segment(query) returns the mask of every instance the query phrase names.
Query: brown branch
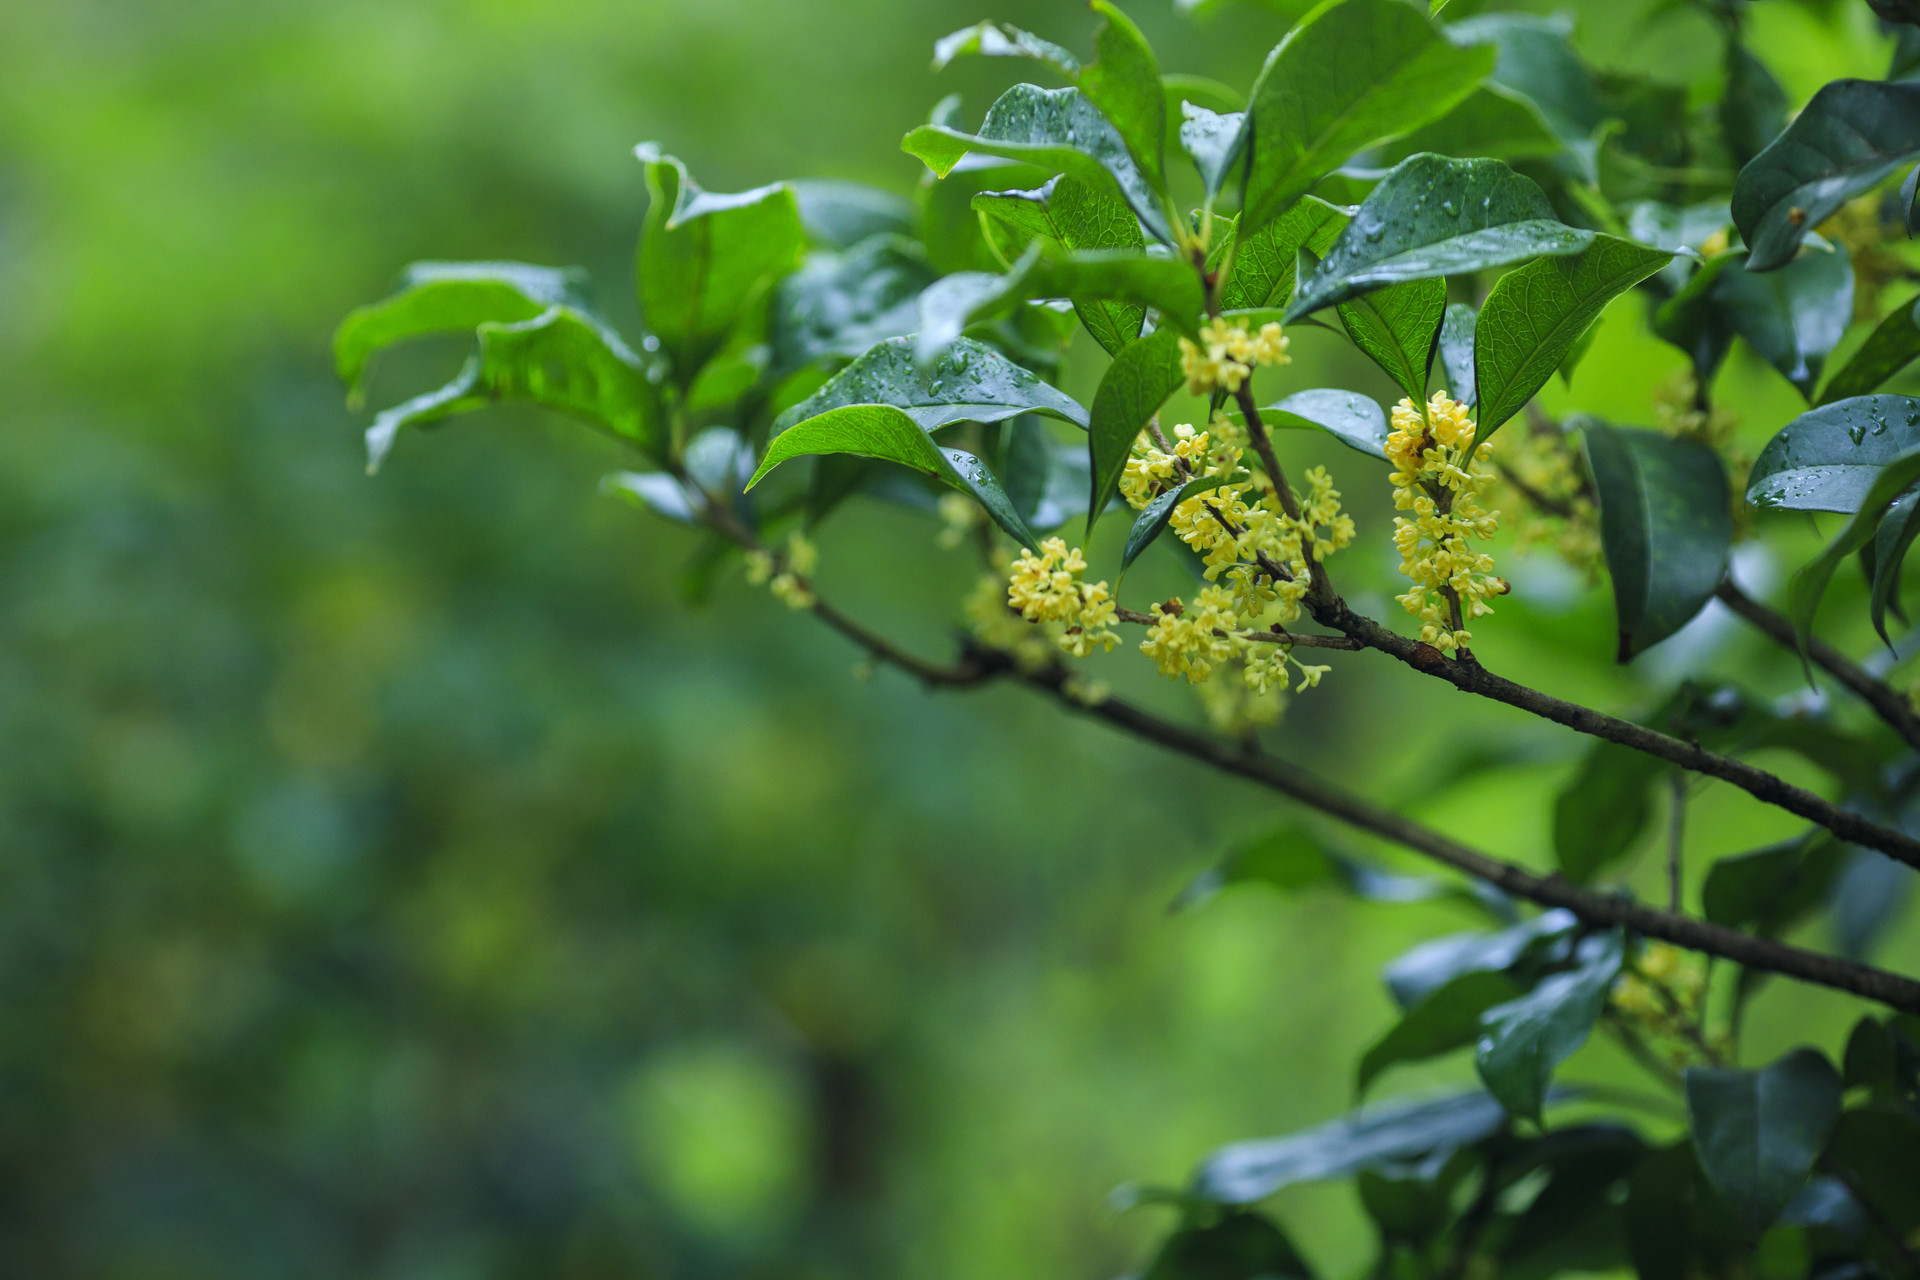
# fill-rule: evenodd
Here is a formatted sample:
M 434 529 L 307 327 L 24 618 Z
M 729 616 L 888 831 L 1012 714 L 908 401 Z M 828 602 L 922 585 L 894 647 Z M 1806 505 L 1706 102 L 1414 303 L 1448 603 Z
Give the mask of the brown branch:
M 1878 679 L 1823 640 L 1811 638 L 1806 656 L 1866 703 L 1910 745 L 1920 748 L 1920 718 L 1903 695 Z M 1780 645 L 1798 652 L 1797 638 L 1791 621 L 1743 592 L 1730 578 L 1722 579 L 1715 596 L 1729 607 L 1734 613 Z

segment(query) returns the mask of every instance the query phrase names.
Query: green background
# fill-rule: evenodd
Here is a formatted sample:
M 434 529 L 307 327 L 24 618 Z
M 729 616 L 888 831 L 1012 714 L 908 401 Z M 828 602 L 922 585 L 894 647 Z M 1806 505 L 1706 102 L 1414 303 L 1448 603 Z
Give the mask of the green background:
M 1273 800 L 1004 690 L 929 697 L 892 672 L 860 681 L 851 648 L 728 575 L 701 608 L 675 591 L 691 538 L 596 491 L 618 452 L 566 423 L 509 409 L 406 440 L 374 481 L 329 366 L 331 327 L 414 258 L 502 258 L 590 267 L 608 313 L 631 326 L 631 249 L 646 200 L 631 145 L 657 138 L 721 192 L 795 176 L 851 177 L 909 193 L 920 176 L 896 142 L 944 92 L 963 92 L 970 121 L 1021 68 L 976 62 L 930 73 L 932 40 L 985 14 L 950 0 L 545 0 L 9 0 L 0 17 L 0 1273 L 65 1277 L 1110 1276 L 1140 1263 L 1166 1211 L 1107 1207 L 1119 1182 L 1177 1183 L 1214 1144 L 1314 1124 L 1350 1105 L 1352 1063 L 1391 1018 L 1377 967 L 1417 939 L 1473 923 L 1448 907 L 1386 908 L 1244 888 L 1181 915 L 1166 906 L 1227 840 L 1286 814 Z M 1333 655 L 1334 673 L 1268 735 L 1273 747 L 1508 857 L 1547 866 L 1551 799 L 1579 751 L 1571 736 L 1360 657 Z M 1608 599 L 1550 562 L 1507 557 L 1518 590 L 1475 639 L 1488 664 L 1560 693 L 1631 711 L 1688 669 L 1794 690 L 1793 663 L 1713 621 L 1616 671 Z M 938 653 L 974 571 L 920 516 L 868 507 L 826 528 L 819 586 L 850 610 Z M 1754 41 L 1799 102 L 1831 75 L 1882 75 L 1887 49 L 1862 6 L 1757 6 Z M 1719 41 L 1698 16 L 1597 2 L 1579 7 L 1582 47 L 1599 66 L 1714 86 Z M 1250 4 L 1191 19 L 1158 0 L 1131 6 L 1167 67 L 1247 85 L 1287 20 Z M 1621 300 L 1572 386 L 1547 397 L 1633 422 L 1681 358 L 1645 337 L 1637 299 Z M 1362 537 L 1337 563 L 1344 586 L 1383 617 L 1395 587 L 1382 468 L 1287 440 L 1288 457 L 1332 464 Z M 1290 1190 L 1277 1212 L 1329 1275 L 1361 1270 L 1369 1239 L 1348 1187 Z M 1776 983 L 1758 1002 L 1747 1060 L 1808 1040 L 1835 1051 L 1855 1008 Z M 1693 862 L 1791 833 L 1790 821 L 1716 785 L 1695 802 Z M 1303 331 L 1265 391 L 1388 384 L 1330 335 Z M 1791 389 L 1743 352 L 1719 386 L 1755 447 L 1793 412 Z M 377 370 L 370 403 L 387 404 L 447 376 L 461 344 L 426 344 Z M 1075 3 L 1008 3 L 994 14 L 1084 50 L 1093 20 Z M 1125 649 L 1095 672 L 1183 717 L 1198 707 Z M 1759 588 L 1818 543 L 1812 527 L 1782 522 L 1775 555 L 1741 561 Z M 1129 576 L 1129 603 L 1187 588 L 1169 555 Z M 1632 1081 L 1632 1068 L 1601 1046 L 1572 1061 L 1568 1078 Z M 1465 1077 L 1459 1058 L 1387 1079 L 1382 1094 Z M 1913 971 L 1920 940 L 1909 923 L 1877 958 Z M 1089 397 L 1099 361 L 1080 351 L 1068 389 Z M 1499 766 L 1457 782 L 1459 762 L 1497 747 Z M 1117 563 L 1117 526 L 1094 547 L 1098 573 Z

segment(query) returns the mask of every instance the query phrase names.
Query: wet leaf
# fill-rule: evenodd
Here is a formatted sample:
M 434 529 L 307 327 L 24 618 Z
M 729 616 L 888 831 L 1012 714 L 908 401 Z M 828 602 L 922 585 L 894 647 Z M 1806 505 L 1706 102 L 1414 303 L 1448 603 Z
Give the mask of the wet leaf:
M 1824 405 L 1874 392 L 1889 379 L 1920 356 L 1920 300 L 1898 304 L 1879 324 L 1845 364 L 1828 379 L 1816 403 Z
M 880 341 L 912 333 L 918 322 L 918 295 L 934 278 L 917 243 L 889 234 L 867 237 L 845 252 L 815 252 L 777 286 L 768 336 L 772 351 L 771 376 L 776 382 L 787 374 L 822 358 L 855 358 Z
M 938 360 L 924 365 L 915 359 L 913 339 L 899 338 L 878 343 L 813 394 L 780 415 L 772 426 L 776 437 L 795 424 L 850 404 L 889 405 L 903 410 L 926 432 L 960 421 L 997 422 L 1028 412 L 1046 413 L 1085 428 L 1089 415 L 1078 403 L 984 344 L 961 338 Z
M 1471 407 L 1478 402 L 1474 370 L 1475 353 L 1474 334 L 1478 313 L 1470 304 L 1457 303 L 1448 305 L 1437 342 L 1438 354 L 1451 399 Z
M 1230 275 L 1220 288 L 1220 305 L 1226 310 L 1283 307 L 1293 297 L 1300 252 L 1304 249 L 1319 257 L 1326 253 L 1349 220 L 1350 210 L 1307 195 L 1281 215 L 1235 243 Z M 1219 251 L 1224 252 L 1227 237 L 1219 236 Z
M 1920 443 L 1920 399 L 1893 395 L 1870 395 L 1841 400 L 1804 413 L 1776 434 L 1763 448 L 1750 473 L 1746 500 L 1756 507 L 1850 513 L 1856 512 L 1883 466 Z
M 985 192 L 973 198 L 973 208 L 1026 235 L 1048 237 L 1066 249 L 1143 249 L 1145 243 L 1137 218 L 1105 185 L 1091 185 L 1062 174 L 1036 190 Z M 1133 302 L 1083 298 L 1074 300 L 1075 312 L 1094 339 L 1111 355 L 1138 337 L 1146 314 L 1144 305 Z
M 1554 1070 L 1585 1042 L 1604 1007 L 1606 996 L 1622 965 L 1623 939 L 1618 931 L 1583 939 L 1575 950 L 1575 968 L 1542 978 L 1526 995 L 1487 1010 L 1482 1019 L 1482 1034 L 1477 1042 L 1475 1065 L 1485 1085 L 1511 1113 L 1539 1121 Z
M 1425 385 L 1445 311 L 1447 287 L 1443 278 L 1405 282 L 1367 293 L 1338 304 L 1337 313 L 1350 339 L 1399 385 L 1416 404 L 1426 401 Z
M 1895 501 L 1877 530 L 1872 544 L 1873 556 L 1870 598 L 1870 616 L 1876 632 L 1891 646 L 1885 623 L 1885 615 L 1890 608 L 1903 623 L 1907 620 L 1899 595 L 1904 560 L 1916 536 L 1920 534 L 1920 489 L 1905 494 Z
M 803 227 L 811 241 L 829 249 L 846 250 L 876 235 L 913 236 L 915 219 L 913 203 L 896 193 L 852 181 L 817 179 L 791 182 Z
M 1424 151 L 1462 158 L 1489 158 L 1509 161 L 1550 156 L 1562 150 L 1562 143 L 1534 103 L 1522 95 L 1491 82 L 1476 89 L 1445 116 L 1376 151 L 1378 162 L 1390 166 Z
M 1091 7 L 1102 19 L 1094 35 L 1098 61 L 1079 71 L 1078 86 L 1115 127 L 1148 184 L 1159 193 L 1166 190 L 1163 151 L 1166 132 L 1166 105 L 1158 64 L 1149 44 L 1134 23 L 1108 0 L 1092 0 Z
M 1262 420 L 1269 430 L 1300 429 L 1324 431 L 1356 451 L 1377 459 L 1385 459 L 1385 441 L 1389 430 L 1387 416 L 1376 402 L 1364 395 L 1333 389 L 1315 389 L 1294 394 L 1261 409 Z

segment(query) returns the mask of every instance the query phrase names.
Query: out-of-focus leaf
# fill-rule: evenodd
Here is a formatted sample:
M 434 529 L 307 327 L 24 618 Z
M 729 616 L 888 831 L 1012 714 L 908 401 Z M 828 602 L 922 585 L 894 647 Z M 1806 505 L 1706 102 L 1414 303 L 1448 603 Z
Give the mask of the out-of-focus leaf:
M 989 244 L 983 222 L 971 203 L 975 196 L 985 191 L 1034 188 L 1056 175 L 1041 167 L 1008 161 L 995 156 L 971 154 L 959 161 L 944 177 L 937 178 L 930 172 L 925 173 L 919 193 L 920 237 L 930 266 L 940 275 L 963 271 L 995 272 L 1005 269 L 1004 255 Z M 1116 193 L 1109 196 L 1116 203 L 1122 203 Z
M 1248 124 L 1254 140 L 1239 231 L 1243 240 L 1308 192 L 1314 183 L 1352 156 L 1444 116 L 1473 90 L 1494 64 L 1492 49 L 1460 47 L 1446 38 L 1426 15 L 1394 0 L 1338 0 L 1315 9 L 1271 52 L 1250 96 Z
M 1285 212 L 1235 243 L 1231 273 L 1219 290 L 1222 309 L 1237 310 L 1285 306 L 1294 294 L 1300 250 L 1305 249 L 1318 256 L 1324 255 L 1347 224 L 1350 214 L 1346 209 L 1313 196 L 1304 196 Z M 1219 251 L 1224 253 L 1227 237 L 1221 236 Z
M 1811 401 L 1825 359 L 1839 343 L 1852 316 L 1854 284 L 1851 264 L 1844 249 L 1836 245 L 1826 252 L 1811 249 L 1776 270 L 1761 274 L 1739 262 L 1732 263 L 1722 272 L 1713 290 L 1713 304 L 1722 310 L 1727 324 Z
M 798 180 L 791 184 L 804 230 L 812 242 L 833 250 L 846 250 L 876 235 L 912 236 L 915 219 L 913 203 L 901 195 L 857 182 L 830 179 Z
M 1417 1167 L 1406 1176 L 1393 1176 L 1401 1171 L 1361 1170 L 1356 1179 L 1356 1191 L 1363 1207 L 1378 1228 L 1384 1241 L 1420 1248 L 1427 1246 L 1446 1226 L 1453 1213 L 1452 1194 L 1471 1161 L 1456 1152 L 1437 1172 Z
M 1453 978 L 1406 1011 L 1398 1023 L 1364 1053 L 1357 1070 L 1356 1093 L 1364 1094 L 1372 1081 L 1388 1067 L 1403 1062 L 1421 1061 L 1472 1045 L 1478 1037 L 1483 1012 L 1523 995 L 1522 988 L 1503 973 L 1490 970 L 1472 970 Z
M 1895 498 L 1920 478 L 1920 446 L 1897 455 L 1879 470 L 1863 497 L 1859 509 L 1819 557 L 1795 572 L 1789 580 L 1788 612 L 1796 630 L 1799 647 L 1804 655 L 1809 644 L 1815 613 L 1836 568 L 1873 538 Z
M 817 252 L 778 285 L 771 317 L 772 377 L 776 379 L 817 359 L 858 357 L 879 341 L 912 333 L 918 318 L 917 298 L 934 277 L 916 243 L 887 233 L 866 238 L 844 252 Z
M 1447 307 L 1437 342 L 1437 351 L 1451 399 L 1471 407 L 1477 403 L 1477 389 L 1474 370 L 1475 358 L 1474 336 L 1478 313 L 1470 304 L 1456 303 Z
M 1523 996 L 1487 1010 L 1482 1019 L 1482 1033 L 1476 1045 L 1475 1065 L 1485 1086 L 1511 1113 L 1539 1121 L 1554 1070 L 1585 1042 L 1603 1009 L 1608 990 L 1619 973 L 1623 956 L 1623 938 L 1618 931 L 1581 940 L 1575 951 L 1575 968 L 1545 977 Z
M 1628 1177 L 1625 1210 L 1625 1235 L 1634 1266 L 1641 1280 L 1686 1280 L 1690 1277 L 1713 1276 L 1729 1279 L 1748 1264 L 1752 1253 L 1736 1219 L 1703 1175 L 1690 1142 L 1684 1139 L 1670 1147 L 1648 1153 Z
M 1568 227 L 1557 218 L 1539 186 L 1496 160 L 1455 160 L 1424 153 L 1397 164 L 1367 196 L 1286 311 L 1289 321 L 1368 290 L 1403 281 L 1434 278 L 1502 266 L 1541 256 L 1578 254 L 1594 242 L 1594 232 Z
M 1854 1183 L 1868 1191 L 1876 1207 L 1893 1232 L 1908 1240 L 1920 1226 L 1920 1180 L 1913 1177 L 1913 1153 L 1920 1148 L 1920 1114 L 1911 1101 L 1888 1099 L 1853 1108 L 1840 1117 L 1826 1152 L 1835 1167 L 1844 1171 Z M 1890 1273 L 1897 1260 L 1882 1254 L 1883 1266 Z
M 1685 1092 L 1695 1151 L 1710 1182 L 1732 1208 L 1750 1235 L 1757 1237 L 1775 1221 L 1807 1177 L 1833 1130 L 1841 1109 L 1841 1080 L 1825 1057 L 1812 1049 L 1797 1049 L 1762 1070 L 1692 1068 L 1685 1073 Z
M 639 358 L 599 323 L 569 308 L 555 307 L 531 320 L 509 324 L 490 323 L 479 325 L 476 352 L 450 384 L 380 413 L 366 433 L 370 471 L 377 470 L 401 430 L 476 409 L 496 400 L 526 400 L 571 414 L 657 459 L 665 456 L 666 435 L 658 388 Z
M 1920 84 L 1841 79 L 1825 84 L 1785 130 L 1738 173 L 1732 197 L 1732 216 L 1750 250 L 1748 269 L 1761 274 L 1791 262 L 1806 232 L 1829 217 L 1848 200 L 1873 187 L 1920 152 Z
M 1507 1114 L 1497 1101 L 1485 1092 L 1475 1090 L 1418 1102 L 1399 1101 L 1357 1111 L 1326 1124 L 1285 1137 L 1232 1144 L 1211 1154 L 1196 1173 L 1194 1191 L 1200 1197 L 1230 1204 L 1255 1202 L 1290 1184 L 1348 1177 L 1361 1170 L 1445 1157 L 1460 1147 L 1481 1141 L 1506 1126 Z
M 1622 662 L 1678 631 L 1705 607 L 1725 574 L 1733 536 L 1729 489 L 1720 456 L 1708 445 L 1651 431 L 1622 429 L 1595 422 L 1583 427 L 1585 448 L 1599 503 L 1602 542 L 1613 585 Z
M 1722 130 L 1735 164 L 1745 166 L 1778 137 L 1787 125 L 1789 103 L 1784 90 L 1763 63 L 1739 40 L 1730 38 L 1727 45 L 1726 86 L 1717 108 Z
M 1920 166 L 1916 166 L 1902 182 L 1898 195 L 1898 203 L 1904 225 L 1910 239 L 1920 232 Z
M 834 408 L 791 426 L 774 437 L 746 488 L 751 489 L 774 467 L 791 458 L 824 454 L 849 454 L 896 463 L 932 476 L 960 492 L 974 497 L 1001 528 L 1026 548 L 1039 545 L 996 478 L 976 457 L 963 451 L 939 447 L 917 420 L 904 410 L 888 404 L 852 404 Z
M 1570 43 L 1571 25 L 1564 17 L 1546 17 L 1524 13 L 1502 12 L 1474 16 L 1452 24 L 1448 34 L 1462 44 L 1493 44 L 1499 53 L 1490 81 L 1531 101 L 1562 144 L 1576 158 L 1582 175 L 1591 181 L 1594 174 L 1594 134 L 1607 114 L 1590 73 Z
M 676 477 L 663 472 L 644 473 L 634 472 L 615 472 L 604 477 L 601 484 L 602 492 L 620 496 L 640 507 L 679 523 L 692 525 L 696 523 L 696 513 L 692 502 Z
M 556 305 L 585 311 L 580 293 L 586 277 L 577 269 L 556 269 L 509 262 L 418 262 L 405 269 L 397 292 L 384 300 L 354 309 L 342 322 L 334 336 L 335 366 L 351 397 L 358 399 L 367 366 L 375 350 L 426 333 L 473 331 L 482 323 L 515 323 L 533 319 Z
M 1707 919 L 1731 928 L 1749 929 L 1764 936 L 1775 936 L 1794 926 L 1827 899 L 1842 860 L 1830 834 L 1820 831 L 1753 851 L 1718 859 L 1709 871 L 1702 890 L 1702 909 Z
M 1865 959 L 1911 899 L 1913 870 L 1873 849 L 1851 848 L 1834 886 L 1832 914 L 1835 938 L 1841 953 L 1855 960 Z
M 1403 1009 L 1410 1009 L 1462 975 L 1478 972 L 1505 972 L 1546 948 L 1561 944 L 1579 922 L 1570 912 L 1556 909 L 1496 933 L 1461 933 L 1431 940 L 1410 950 L 1389 964 L 1382 975 L 1391 995 Z
M 1089 532 L 1115 493 L 1135 439 L 1164 402 L 1185 380 L 1174 330 L 1161 329 L 1123 349 L 1108 366 L 1097 389 L 1090 414 L 1088 443 L 1091 485 L 1088 513 Z
M 1656 759 L 1618 744 L 1601 742 L 1593 745 L 1573 781 L 1556 799 L 1553 828 L 1556 859 L 1562 874 L 1577 884 L 1590 883 L 1597 873 L 1629 851 L 1651 814 L 1650 787 L 1667 767 Z
M 899 338 L 878 343 L 813 394 L 780 415 L 772 426 L 776 437 L 794 424 L 841 407 L 860 404 L 893 406 L 907 412 L 925 432 L 959 421 L 998 422 L 1028 412 L 1046 413 L 1085 428 L 1088 412 L 1072 399 L 982 343 L 960 338 L 937 361 L 924 365 L 915 359 L 913 339 Z
M 1338 304 L 1337 313 L 1350 339 L 1419 404 L 1425 401 L 1425 386 L 1437 338 L 1446 308 L 1446 281 L 1437 278 L 1403 283 L 1366 293 Z
M 1376 151 L 1377 162 L 1390 166 L 1422 151 L 1465 158 L 1489 158 L 1507 161 L 1550 156 L 1562 149 L 1562 143 L 1533 101 L 1498 84 L 1486 83 L 1473 91 L 1447 115 Z
M 1079 88 L 1116 128 L 1148 184 L 1156 191 L 1166 191 L 1163 150 L 1166 131 L 1166 103 L 1157 61 L 1149 44 L 1132 20 L 1107 0 L 1092 0 L 1091 7 L 1103 19 L 1095 32 L 1096 62 L 1078 72 Z
M 1625 209 L 1627 233 L 1634 240 L 1675 254 L 1674 259 L 1661 269 L 1660 277 L 1673 291 L 1681 290 L 1699 267 L 1692 255 L 1682 255 L 1681 250 L 1698 250 L 1716 233 L 1725 229 L 1730 223 L 1729 207 L 1723 199 L 1678 206 L 1651 201 L 1636 202 Z
M 1270 429 L 1306 429 L 1326 432 L 1351 448 L 1370 457 L 1384 460 L 1388 423 L 1387 416 L 1375 401 L 1361 394 L 1331 389 L 1316 389 L 1296 393 L 1261 409 L 1262 422 Z
M 799 263 L 807 240 L 792 187 L 780 183 L 743 193 L 724 195 L 704 192 L 692 181 L 681 162 L 649 143 L 635 149 L 644 167 L 651 202 L 642 233 L 637 269 L 638 291 L 643 320 L 671 358 L 674 379 L 684 388 L 691 386 L 700 368 L 721 346 L 749 306 Z
M 922 160 L 935 175 L 944 178 L 969 151 L 1030 163 L 1093 184 L 1112 183 L 1152 236 L 1170 244 L 1173 239 L 1157 196 L 1134 162 L 1120 133 L 1077 87 L 1046 90 L 1030 85 L 1015 85 L 990 107 L 977 135 L 970 135 L 948 125 L 928 124 L 911 131 L 903 141 L 903 149 Z
M 1920 399 L 1893 395 L 1872 395 L 1841 400 L 1802 414 L 1776 434 L 1763 448 L 1750 473 L 1746 500 L 1756 507 L 1856 513 L 1883 467 L 1920 444 Z
M 932 67 L 936 71 L 942 70 L 959 57 L 969 56 L 1022 58 L 1037 61 L 1070 79 L 1079 73 L 1080 65 L 1076 57 L 1060 46 L 1009 24 L 984 20 L 971 26 L 954 32 L 936 41 Z
M 1572 347 L 1612 299 L 1655 272 L 1671 258 L 1671 253 L 1609 236 L 1592 236 L 1589 244 L 1570 256 L 1547 257 L 1501 277 L 1481 307 L 1475 326 L 1475 384 L 1479 406 L 1476 440 L 1485 440 L 1510 417 L 1519 412 L 1562 363 Z
M 1821 390 L 1817 403 L 1822 406 L 1873 392 L 1920 355 L 1920 299 L 1895 306 L 1841 368 L 1832 375 Z
M 1185 909 L 1206 901 L 1230 884 L 1262 882 L 1288 893 L 1323 886 L 1336 887 L 1362 900 L 1389 903 L 1414 903 L 1454 897 L 1496 915 L 1509 904 L 1492 902 L 1478 889 L 1427 876 L 1413 876 L 1384 871 L 1334 849 L 1309 831 L 1290 823 L 1234 844 L 1220 863 L 1197 876 L 1175 900 L 1174 909 Z
M 1313 1271 L 1280 1228 L 1264 1215 L 1247 1211 L 1231 1211 L 1209 1226 L 1184 1226 L 1168 1238 L 1145 1273 L 1143 1280 L 1312 1280 Z
M 1916 536 L 1920 534 L 1920 489 L 1904 495 L 1894 502 L 1877 530 L 1872 544 L 1873 560 L 1870 597 L 1870 616 L 1877 633 L 1891 646 L 1885 623 L 1885 615 L 1889 608 L 1904 622 L 1905 614 L 1900 601 L 1900 584 L 1905 558 Z
M 1655 335 L 1681 349 L 1693 363 L 1696 380 L 1707 386 L 1730 348 L 1734 335 L 1732 324 L 1714 295 L 1723 273 L 1738 269 L 1745 256 L 1737 252 L 1715 255 L 1691 275 L 1676 293 L 1655 310 L 1650 327 Z
M 1107 187 L 1091 185 L 1062 174 L 1036 190 L 987 192 L 974 197 L 973 208 L 1027 235 L 1049 237 L 1067 249 L 1143 249 L 1144 239 L 1135 215 Z M 1145 315 L 1145 307 L 1135 302 L 1088 299 L 1075 301 L 1075 310 L 1091 335 L 1111 354 L 1138 337 Z

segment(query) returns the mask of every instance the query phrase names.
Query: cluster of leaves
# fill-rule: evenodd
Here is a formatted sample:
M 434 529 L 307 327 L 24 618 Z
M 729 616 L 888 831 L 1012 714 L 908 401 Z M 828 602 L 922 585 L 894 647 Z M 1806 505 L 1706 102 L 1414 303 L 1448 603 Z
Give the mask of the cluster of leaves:
M 1445 24 L 1400 0 L 1328 0 L 1277 45 L 1249 93 L 1162 72 L 1140 31 L 1106 0 L 1092 63 L 1025 31 L 985 22 L 939 42 L 936 66 L 966 55 L 1027 60 L 1063 86 L 1015 85 L 969 130 L 951 99 L 903 141 L 929 171 L 916 202 L 844 183 L 785 183 L 730 196 L 702 192 L 675 158 L 641 147 L 651 199 L 637 261 L 644 337 L 630 344 L 593 311 L 573 274 L 515 264 L 420 264 L 393 297 L 354 313 L 337 336 L 341 375 L 356 387 L 374 350 L 423 332 L 475 331 L 478 345 L 452 383 L 380 414 L 368 434 L 376 464 L 401 431 L 509 397 L 569 412 L 633 446 L 648 464 L 609 483 L 665 516 L 711 530 L 696 580 L 741 542 L 823 518 L 855 494 L 929 508 L 943 486 L 968 497 L 1015 543 L 1109 509 L 1133 442 L 1185 380 L 1180 345 L 1211 318 L 1336 324 L 1416 404 L 1437 380 L 1475 410 L 1483 442 L 1579 360 L 1605 307 L 1631 290 L 1646 298 L 1654 331 L 1691 360 L 1699 399 L 1690 419 L 1667 431 L 1580 420 L 1541 426 L 1580 454 L 1614 591 L 1622 661 L 1678 632 L 1721 590 L 1739 523 L 1708 393 L 1736 337 L 1781 373 L 1811 406 L 1760 453 L 1745 493 L 1753 509 L 1841 511 L 1851 519 L 1826 552 L 1795 576 L 1791 612 L 1804 646 L 1825 585 L 1848 554 L 1862 553 L 1881 634 L 1919 518 L 1920 400 L 1877 392 L 1920 352 L 1920 308 L 1897 306 L 1838 370 L 1825 369 L 1857 307 L 1848 247 L 1814 229 L 1920 156 L 1920 85 L 1897 79 L 1830 83 L 1788 125 L 1785 96 L 1725 10 L 1727 86 L 1715 110 L 1691 111 L 1681 90 L 1589 71 L 1557 21 L 1497 12 Z M 1219 1152 L 1174 1199 L 1183 1214 L 1149 1276 L 1311 1275 L 1279 1225 L 1249 1206 L 1300 1180 L 1353 1176 L 1381 1234 L 1383 1273 L 1454 1276 L 1476 1258 L 1521 1276 L 1634 1264 L 1644 1276 L 1750 1274 L 1757 1247 L 1769 1273 L 1903 1265 L 1920 1221 L 1919 1025 L 1910 1017 L 1861 1021 L 1838 1068 L 1813 1049 L 1743 1071 L 1639 939 L 1484 893 L 1463 895 L 1503 927 L 1426 943 L 1387 972 L 1401 1018 L 1359 1063 L 1359 1092 L 1392 1066 L 1471 1048 L 1484 1090 L 1369 1109 L 1314 1131 Z M 1904 744 L 1763 706 L 1734 687 L 1688 685 L 1647 722 L 1729 754 L 1784 745 L 1802 754 L 1864 808 L 1904 820 L 1916 775 Z M 1713 922 L 1774 937 L 1883 862 L 1819 836 L 1721 861 L 1706 884 L 1705 912 Z M 1675 1038 L 1687 1134 L 1660 1143 L 1617 1119 L 1545 1125 L 1550 1109 L 1603 1101 L 1552 1079 L 1600 1025 L 1627 1039 Z M 1581 885 L 1601 879 L 1637 841 L 1669 766 L 1622 745 L 1598 743 L 1558 805 L 1555 845 L 1561 872 Z M 1235 879 L 1340 883 L 1362 896 L 1404 901 L 1460 891 L 1371 869 L 1290 828 L 1238 852 L 1202 889 Z M 1317 429 L 1383 460 L 1388 417 L 1373 399 L 1331 387 L 1300 392 L 1260 411 L 1270 427 Z M 1111 358 L 1088 406 L 1056 386 L 1076 323 Z M 1142 554 L 1166 526 L 1171 499 L 1139 514 L 1123 558 Z M 1671 1006 L 1637 1023 L 1617 997 L 1632 979 Z M 1756 982 L 1748 974 L 1733 993 L 1729 1026 Z M 1082 434 L 1064 443 L 1043 417 Z

